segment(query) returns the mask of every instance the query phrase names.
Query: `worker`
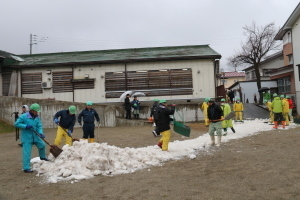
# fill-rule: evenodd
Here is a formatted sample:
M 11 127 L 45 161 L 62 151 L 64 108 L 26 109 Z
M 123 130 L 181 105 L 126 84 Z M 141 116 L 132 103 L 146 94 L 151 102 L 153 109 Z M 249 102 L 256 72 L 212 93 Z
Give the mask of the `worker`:
M 272 103 L 270 101 L 266 100 L 264 100 L 263 103 L 267 106 L 270 113 L 269 115 L 270 117 L 269 121 L 271 126 L 272 124 L 273 126 L 274 118 L 274 114 L 272 108 Z
M 243 103 L 240 102 L 240 98 L 236 98 L 236 101 L 233 106 L 233 109 L 235 113 L 236 117 L 235 116 L 235 121 L 238 121 L 243 122 L 243 114 L 244 110 Z
M 293 117 L 292 113 L 293 107 L 293 102 L 291 98 L 289 97 L 291 96 L 286 96 L 286 98 L 289 104 L 289 121 L 292 122 L 293 122 Z
M 65 144 L 69 145 L 70 147 L 72 144 L 72 138 L 73 128 L 75 124 L 76 117 L 75 116 L 76 111 L 76 107 L 72 105 L 66 110 L 62 110 L 57 112 L 54 116 L 54 121 L 58 126 L 56 137 L 54 143 L 54 144 L 58 146 L 61 144 L 62 138 L 65 138 Z
M 36 103 L 35 103 L 30 106 L 30 108 L 29 112 L 25 113 L 20 116 L 19 117 L 15 123 L 15 127 L 20 128 L 21 130 L 22 137 L 21 138 L 23 148 L 22 149 L 23 165 L 23 169 L 25 173 L 32 173 L 33 171 L 30 166 L 31 154 L 32 146 L 34 145 L 38 148 L 39 156 L 41 160 L 48 161 L 47 157 L 46 159 L 45 145 L 44 141 L 40 138 L 45 138 L 41 121 L 38 112 L 40 112 L 40 105 Z
M 282 115 L 283 113 L 283 117 L 285 120 L 285 126 L 289 126 L 290 121 L 289 120 L 289 104 L 288 100 L 283 96 L 285 95 L 281 95 L 280 97 L 283 103 L 283 110 Z
M 215 144 L 215 131 L 217 135 L 217 141 L 216 145 L 218 148 L 221 144 L 222 132 L 222 121 L 224 120 L 224 116 L 223 111 L 218 104 L 213 101 L 214 100 L 209 100 L 208 104 L 209 106 L 207 110 L 208 114 L 208 117 L 210 121 L 209 129 L 209 133 L 211 140 L 211 146 L 214 146 Z
M 94 136 L 95 138 L 94 133 L 95 126 L 94 122 L 96 118 L 99 127 L 100 125 L 100 118 L 97 112 L 97 111 L 92 108 L 93 103 L 90 101 L 89 100 L 86 104 L 86 108 L 83 110 L 81 112 L 78 117 L 78 122 L 81 127 L 82 125 L 83 133 L 83 139 L 88 140 L 90 137 L 90 141 L 88 142 L 92 143 L 95 141 Z M 83 127 L 81 121 L 83 117 Z
M 273 128 L 277 129 L 278 127 L 278 123 L 281 121 L 283 129 L 285 128 L 285 123 L 282 112 L 283 112 L 283 104 L 282 100 L 278 97 L 276 93 L 274 93 L 273 96 L 274 98 L 272 102 L 272 110 L 274 114 L 274 126 Z
M 227 134 L 227 128 L 231 128 L 232 132 L 235 133 L 235 129 L 233 128 L 232 119 L 228 120 L 223 120 L 222 123 L 222 127 L 224 131 L 223 137 L 224 136 L 228 135 Z M 231 113 L 231 108 L 229 104 L 227 103 L 226 102 L 225 98 L 222 98 L 221 101 L 221 108 L 223 111 L 223 115 L 226 116 L 230 113 Z
M 201 108 L 201 109 L 203 112 L 205 124 L 206 127 L 210 126 L 209 125 L 209 120 L 207 115 L 208 101 L 211 99 L 208 97 L 206 97 L 200 108 Z
M 159 139 L 158 146 L 163 150 L 161 151 L 166 151 L 168 150 L 168 146 L 170 139 L 171 134 L 170 129 L 170 115 L 173 115 L 175 111 L 175 104 L 172 104 L 171 109 L 171 110 L 167 108 L 167 104 L 166 100 L 162 99 L 159 101 L 159 105 L 156 112 L 157 112 L 157 128 L 158 132 L 160 132 L 162 136 L 163 137 Z

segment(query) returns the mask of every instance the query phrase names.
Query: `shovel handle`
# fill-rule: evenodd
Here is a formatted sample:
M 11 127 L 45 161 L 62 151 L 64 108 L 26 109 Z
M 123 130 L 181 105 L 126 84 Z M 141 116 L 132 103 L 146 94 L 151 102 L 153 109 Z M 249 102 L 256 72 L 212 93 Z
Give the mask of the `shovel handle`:
M 36 135 L 40 138 L 47 144 L 50 146 L 53 146 L 51 145 L 43 138 L 38 134 L 40 133 L 38 133 L 34 130 L 30 130 L 33 131 L 35 134 L 36 132 Z
M 63 127 L 58 124 L 59 127 L 64 130 L 64 132 L 68 134 L 68 133 Z M 72 141 L 75 141 L 73 140 L 78 141 L 74 139 L 73 138 L 72 136 L 68 136 L 71 137 Z

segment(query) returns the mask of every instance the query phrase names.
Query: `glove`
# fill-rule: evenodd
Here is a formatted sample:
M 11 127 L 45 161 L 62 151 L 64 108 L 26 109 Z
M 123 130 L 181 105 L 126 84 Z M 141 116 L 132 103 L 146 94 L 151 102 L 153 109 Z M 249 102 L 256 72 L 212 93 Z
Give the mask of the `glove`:
M 83 123 L 79 122 L 79 126 L 82 126 L 82 124 Z
M 59 124 L 59 120 L 56 118 L 55 117 L 54 122 L 57 124 Z
M 70 130 L 68 130 L 68 136 L 71 137 L 72 137 L 72 131 Z
M 45 138 L 45 135 L 40 133 L 39 135 L 41 138 Z
M 32 129 L 32 125 L 26 125 L 26 127 L 24 128 L 28 129 Z
M 97 122 L 98 128 L 100 126 L 100 122 L 101 121 Z

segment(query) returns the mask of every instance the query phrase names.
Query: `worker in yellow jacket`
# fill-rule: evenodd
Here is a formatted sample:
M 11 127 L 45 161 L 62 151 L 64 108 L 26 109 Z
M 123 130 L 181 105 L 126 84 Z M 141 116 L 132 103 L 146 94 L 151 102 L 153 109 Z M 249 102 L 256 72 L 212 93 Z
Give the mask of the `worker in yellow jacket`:
M 280 97 L 282 101 L 283 105 L 283 107 L 282 111 L 283 117 L 285 120 L 285 125 L 288 126 L 289 126 L 290 121 L 289 120 L 289 104 L 288 100 L 283 96 L 285 95 L 281 95 Z
M 208 127 L 209 125 L 209 121 L 207 113 L 208 104 L 208 100 L 209 102 L 210 98 L 206 97 L 204 102 L 202 103 L 201 107 L 200 107 L 203 112 L 205 122 L 205 126 Z
M 274 119 L 274 115 L 272 107 L 272 103 L 270 101 L 266 100 L 262 101 L 264 102 L 265 106 L 267 106 L 270 113 L 270 120 L 269 118 L 270 125 L 273 125 Z
M 243 114 L 244 110 L 243 103 L 240 102 L 240 98 L 236 98 L 236 101 L 233 106 L 233 111 L 235 112 L 236 118 L 235 116 L 235 121 L 241 121 L 242 123 L 243 119 Z

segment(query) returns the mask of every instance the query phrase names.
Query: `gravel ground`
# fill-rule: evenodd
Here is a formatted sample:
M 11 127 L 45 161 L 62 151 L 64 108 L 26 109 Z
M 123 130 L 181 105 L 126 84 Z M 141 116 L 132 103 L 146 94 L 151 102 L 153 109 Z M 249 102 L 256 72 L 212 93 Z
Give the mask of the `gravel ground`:
M 14 133 L 0 134 L 0 167 L 1 173 L 0 200 L 13 199 L 77 199 L 152 199 L 220 199 L 224 200 L 241 199 L 300 199 L 299 185 L 300 171 L 299 165 L 300 133 L 300 128 L 282 131 L 278 130 L 264 132 L 260 134 L 225 143 L 219 148 L 214 147 L 205 152 L 199 154 L 194 160 L 186 159 L 166 162 L 164 165 L 136 171 L 135 173 L 113 176 L 100 176 L 74 183 L 66 182 L 61 182 L 54 184 L 43 184 L 41 177 L 36 176 L 36 172 L 28 175 L 21 170 L 21 149 L 17 144 Z M 153 138 L 151 125 L 143 127 L 129 127 L 101 128 L 96 131 L 97 141 L 120 147 L 141 147 L 157 144 L 158 138 Z M 192 131 L 191 138 L 197 137 L 207 132 L 208 129 L 201 124 L 191 124 Z M 45 129 L 48 142 L 53 143 L 56 131 L 55 129 Z M 78 127 L 73 134 L 76 139 L 81 137 L 82 131 Z M 171 141 L 185 139 L 173 132 Z M 34 146 L 32 156 L 37 157 L 37 151 Z

